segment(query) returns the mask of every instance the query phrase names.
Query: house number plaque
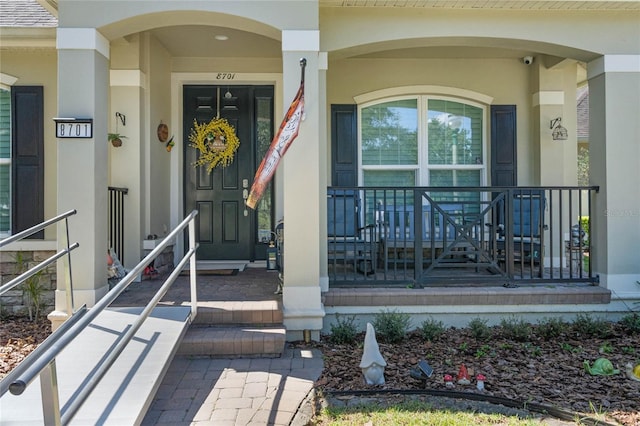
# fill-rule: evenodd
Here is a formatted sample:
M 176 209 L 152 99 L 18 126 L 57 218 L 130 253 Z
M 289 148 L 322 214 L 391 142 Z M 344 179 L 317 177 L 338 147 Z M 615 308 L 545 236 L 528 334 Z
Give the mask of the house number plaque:
M 93 138 L 93 119 L 67 118 L 54 118 L 56 125 L 56 138 Z

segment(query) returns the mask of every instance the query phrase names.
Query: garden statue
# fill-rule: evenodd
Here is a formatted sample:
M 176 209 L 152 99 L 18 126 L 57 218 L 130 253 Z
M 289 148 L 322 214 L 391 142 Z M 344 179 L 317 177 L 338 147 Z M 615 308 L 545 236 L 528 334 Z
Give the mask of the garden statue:
M 453 388 L 454 386 L 453 377 L 449 374 L 445 374 L 444 377 L 445 386 L 448 388 Z
M 613 368 L 613 364 L 608 359 L 604 358 L 598 358 L 593 364 L 593 366 L 590 366 L 588 361 L 585 360 L 583 364 L 585 369 L 589 374 L 594 375 L 614 375 L 619 373 L 620 371 Z
M 457 383 L 461 385 L 468 385 L 471 383 L 469 375 L 466 366 L 462 363 L 457 376 Z
M 371 323 L 367 323 L 367 328 L 365 336 L 363 356 L 360 364 L 365 380 L 366 384 L 373 385 L 381 385 L 385 383 L 384 373 L 384 369 L 387 364 L 380 352 L 378 344 L 376 340 L 375 331 Z
M 479 374 L 476 376 L 477 384 L 477 389 L 480 391 L 484 391 L 485 387 L 484 383 L 486 379 L 486 378 L 483 374 Z
M 629 378 L 636 381 L 640 381 L 640 362 L 639 362 L 634 366 L 633 367 L 632 363 L 627 363 L 626 366 L 626 373 Z

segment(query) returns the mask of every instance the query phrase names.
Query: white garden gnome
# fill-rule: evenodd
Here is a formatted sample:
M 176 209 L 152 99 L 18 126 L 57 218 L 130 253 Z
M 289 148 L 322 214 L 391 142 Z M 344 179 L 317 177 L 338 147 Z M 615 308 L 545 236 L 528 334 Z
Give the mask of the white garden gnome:
M 371 323 L 367 323 L 367 327 L 364 344 L 364 349 L 362 359 L 360 364 L 365 380 L 366 384 L 373 385 L 381 385 L 385 383 L 384 373 L 384 369 L 387 364 L 380 352 L 376 339 L 374 327 Z

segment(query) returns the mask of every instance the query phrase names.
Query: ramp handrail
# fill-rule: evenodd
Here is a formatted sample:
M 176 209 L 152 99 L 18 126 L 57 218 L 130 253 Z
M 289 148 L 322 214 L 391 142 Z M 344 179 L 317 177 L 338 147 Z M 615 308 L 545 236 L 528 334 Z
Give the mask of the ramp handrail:
M 14 395 L 20 395 L 35 378 L 40 374 L 44 417 L 45 424 L 67 425 L 109 369 L 146 319 L 174 282 L 188 262 L 190 263 L 191 321 L 197 315 L 196 260 L 194 255 L 198 247 L 195 241 L 195 221 L 198 211 L 194 209 L 177 227 L 163 239 L 161 243 L 144 258 L 109 292 L 85 313 L 73 317 L 73 324 L 65 328 L 61 327 L 47 339 L 57 340 L 56 344 L 50 345 L 38 353 L 34 352 L 20 364 L 26 367 L 11 372 L 0 383 L 3 394 L 6 386 Z M 73 400 L 67 403 L 64 412 L 60 411 L 55 364 L 55 360 L 59 353 L 128 287 L 134 280 L 186 227 L 188 227 L 189 249 L 178 264 L 115 347 L 111 350 L 106 358 L 85 382 L 85 386 L 76 393 Z
M 0 295 L 3 294 L 24 282 L 56 261 L 63 256 L 67 256 L 66 262 L 67 278 L 66 284 L 67 306 L 67 312 L 70 316 L 74 311 L 73 294 L 73 286 L 71 270 L 71 251 L 78 247 L 80 243 L 69 244 L 69 229 L 68 218 L 78 212 L 73 209 L 16 234 L 4 239 L 0 241 L 0 248 L 1 248 L 13 242 L 21 240 L 30 236 L 44 229 L 49 226 L 57 223 L 63 219 L 65 222 L 65 232 L 63 235 L 62 245 L 66 247 L 40 263 L 35 267 L 29 269 L 4 285 L 0 286 Z

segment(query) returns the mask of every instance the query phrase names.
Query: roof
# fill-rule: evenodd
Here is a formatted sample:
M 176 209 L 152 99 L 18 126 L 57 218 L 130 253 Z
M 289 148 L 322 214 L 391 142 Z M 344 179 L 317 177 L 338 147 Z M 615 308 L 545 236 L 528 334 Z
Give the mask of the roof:
M 578 141 L 589 141 L 589 89 L 587 84 L 577 89 L 577 137 Z
M 58 23 L 57 18 L 50 13 L 35 0 L 0 0 L 0 27 L 56 27 Z

